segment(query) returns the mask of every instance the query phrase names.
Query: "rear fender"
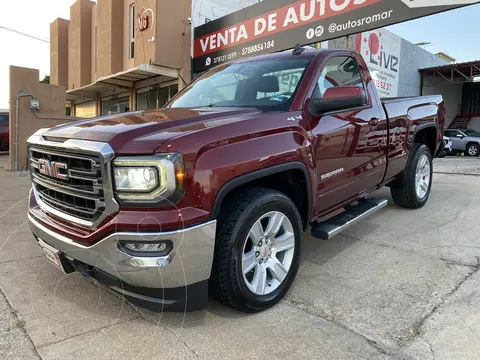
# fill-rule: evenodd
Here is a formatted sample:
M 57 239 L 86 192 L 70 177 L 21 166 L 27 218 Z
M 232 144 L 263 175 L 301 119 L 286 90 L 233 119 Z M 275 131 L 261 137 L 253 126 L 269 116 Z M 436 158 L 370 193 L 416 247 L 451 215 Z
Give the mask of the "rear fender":
M 409 153 L 407 167 L 410 162 L 413 148 L 415 144 L 415 139 L 417 135 L 426 130 L 431 129 L 435 131 L 435 139 L 436 139 L 433 152 L 432 157 L 436 154 L 440 144 L 439 139 L 438 141 L 440 135 L 438 129 L 438 118 L 439 108 L 437 104 L 432 103 L 430 104 L 422 104 L 422 105 L 410 108 L 407 114 L 407 117 L 409 121 L 409 135 L 407 144 L 408 144 Z

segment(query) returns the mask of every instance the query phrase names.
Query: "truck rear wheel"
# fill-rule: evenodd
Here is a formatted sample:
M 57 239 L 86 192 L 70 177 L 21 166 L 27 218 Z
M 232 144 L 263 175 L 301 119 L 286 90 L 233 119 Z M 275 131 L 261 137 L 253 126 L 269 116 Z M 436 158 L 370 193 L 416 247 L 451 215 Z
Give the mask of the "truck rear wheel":
M 411 154 L 411 158 L 403 176 L 390 185 L 391 194 L 395 203 L 402 207 L 416 209 L 423 207 L 427 201 L 430 193 L 432 183 L 433 169 L 432 156 L 428 147 L 423 144 L 415 144 Z
M 299 265 L 300 246 L 303 234 L 301 217 L 294 203 L 282 193 L 268 189 L 260 188 L 253 188 L 242 192 L 229 199 L 229 204 L 223 209 L 219 219 L 214 263 L 211 280 L 211 289 L 213 293 L 220 301 L 237 310 L 251 313 L 264 310 L 276 304 L 283 298 L 290 288 L 296 276 Z

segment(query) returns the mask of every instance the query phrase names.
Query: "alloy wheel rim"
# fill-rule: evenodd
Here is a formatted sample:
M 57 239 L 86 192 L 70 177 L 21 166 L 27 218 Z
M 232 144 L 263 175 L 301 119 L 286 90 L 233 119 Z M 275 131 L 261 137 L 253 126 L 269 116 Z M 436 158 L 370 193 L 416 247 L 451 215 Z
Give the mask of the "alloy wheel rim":
M 262 215 L 253 225 L 248 234 L 243 247 L 242 256 L 242 273 L 246 285 L 251 292 L 257 295 L 266 295 L 276 290 L 283 282 L 287 276 L 292 265 L 295 249 L 295 236 L 292 224 L 286 215 L 277 211 L 273 211 Z
M 477 148 L 475 146 L 471 146 L 468 151 L 471 156 L 473 156 L 477 155 Z
M 422 155 L 419 160 L 417 166 L 415 183 L 416 193 L 419 199 L 422 200 L 427 196 L 430 185 L 431 177 L 431 167 L 430 162 L 427 155 Z

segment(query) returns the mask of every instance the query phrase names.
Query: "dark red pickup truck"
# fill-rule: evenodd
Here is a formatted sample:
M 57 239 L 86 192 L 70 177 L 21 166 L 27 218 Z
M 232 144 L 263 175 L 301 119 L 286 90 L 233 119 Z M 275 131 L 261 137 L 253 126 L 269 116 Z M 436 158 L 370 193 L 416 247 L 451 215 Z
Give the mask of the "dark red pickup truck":
M 39 131 L 28 140 L 33 187 L 29 199 L 29 215 L 31 229 L 48 258 L 65 272 L 78 271 L 120 293 L 129 301 L 154 310 L 189 311 L 206 307 L 209 293 L 237 310 L 252 312 L 263 310 L 277 303 L 288 291 L 296 276 L 304 231 L 311 227 L 313 236 L 325 240 L 385 206 L 388 201 L 368 197 L 381 186 L 389 186 L 395 203 L 406 208 L 421 208 L 428 199 L 432 182 L 432 158 L 442 150 L 445 109 L 441 96 L 418 97 L 386 100 L 380 99 L 366 65 L 358 54 L 344 50 L 296 50 L 239 61 L 212 69 L 184 89 L 163 109 L 115 115 L 63 125 Z
M 0 111 L 0 151 L 8 150 L 9 148 L 9 113 L 7 112 Z

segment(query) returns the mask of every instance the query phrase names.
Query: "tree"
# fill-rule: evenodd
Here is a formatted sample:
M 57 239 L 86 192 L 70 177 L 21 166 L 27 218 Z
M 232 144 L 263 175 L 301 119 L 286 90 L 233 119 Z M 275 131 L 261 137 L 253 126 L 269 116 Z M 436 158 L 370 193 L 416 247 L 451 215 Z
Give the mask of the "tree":
M 50 84 L 50 77 L 49 75 L 45 75 L 45 76 L 40 82 L 40 83 L 49 84 Z

